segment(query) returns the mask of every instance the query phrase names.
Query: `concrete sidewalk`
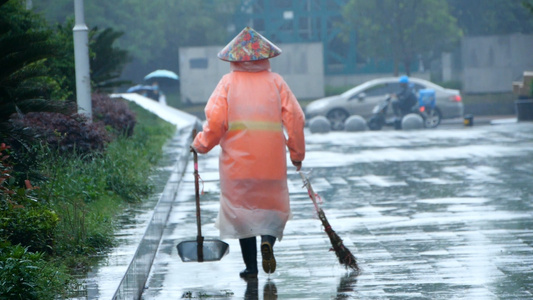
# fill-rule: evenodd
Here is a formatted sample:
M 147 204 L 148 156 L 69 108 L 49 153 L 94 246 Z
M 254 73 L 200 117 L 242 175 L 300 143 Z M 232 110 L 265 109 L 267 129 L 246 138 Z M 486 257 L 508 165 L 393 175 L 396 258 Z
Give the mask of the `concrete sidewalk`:
M 514 123 L 495 126 L 460 127 L 407 132 L 391 131 L 353 133 L 335 132 L 323 135 L 306 133 L 308 153 L 303 165 L 306 171 L 312 170 L 311 180 L 314 190 L 324 199 L 323 208 L 333 228 L 356 257 L 362 269 L 362 275 L 356 276 L 340 266 L 333 252 L 328 251 L 331 246 L 298 174 L 289 169 L 289 183 L 293 219 L 288 222 L 283 240 L 276 244 L 275 251 L 278 267 L 274 274 L 268 275 L 261 270 L 257 281 L 246 282 L 237 275 L 244 268 L 237 240 L 226 240 L 230 245 L 230 253 L 219 262 L 199 263 L 182 263 L 175 247 L 180 241 L 195 239 L 196 231 L 192 163 L 188 168 L 174 204 L 142 299 L 164 299 L 214 297 L 233 299 L 527 299 L 533 296 L 533 123 Z M 201 201 L 203 234 L 206 238 L 219 236 L 214 224 L 218 208 L 218 149 L 200 158 L 199 171 L 203 180 Z
M 147 289 L 143 295 L 143 299 L 165 299 L 185 297 L 190 294 L 194 298 L 204 296 L 228 297 L 238 299 L 258 293 L 263 294 L 263 288 L 270 290 L 279 285 L 301 286 L 283 295 L 301 299 L 311 299 L 316 292 L 321 291 L 320 300 L 325 295 L 336 294 L 342 279 L 349 275 L 337 262 L 333 253 L 329 251 L 330 245 L 326 235 L 323 231 L 319 220 L 315 218 L 312 203 L 297 176 L 292 176 L 291 182 L 292 208 L 296 216 L 287 225 L 284 239 L 276 244 L 275 250 L 278 266 L 276 273 L 269 276 L 260 270 L 259 281 L 246 282 L 238 277 L 244 266 L 241 256 L 238 240 L 225 240 L 230 246 L 230 253 L 219 262 L 199 263 L 182 263 L 176 251 L 177 243 L 184 240 L 194 240 L 196 233 L 193 175 L 190 175 L 182 184 L 182 188 L 172 212 L 164 235 L 162 244 L 153 266 Z M 218 209 L 218 171 L 212 167 L 218 165 L 218 156 L 214 153 L 204 157 L 200 156 L 199 168 L 203 183 L 204 194 L 201 198 L 202 219 L 203 223 L 202 231 L 204 237 L 218 239 L 218 231 L 213 227 Z M 314 291 L 302 291 L 301 289 L 310 283 L 309 278 L 314 278 Z M 347 236 L 346 243 L 356 250 Z M 259 268 L 261 262 L 258 254 Z M 192 174 L 192 166 L 188 173 Z

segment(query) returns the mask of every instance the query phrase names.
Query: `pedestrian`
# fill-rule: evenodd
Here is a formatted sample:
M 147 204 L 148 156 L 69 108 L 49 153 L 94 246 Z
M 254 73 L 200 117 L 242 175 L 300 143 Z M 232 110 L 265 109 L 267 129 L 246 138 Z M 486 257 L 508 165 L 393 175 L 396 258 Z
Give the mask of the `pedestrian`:
M 154 81 L 151 85 L 149 90 L 148 91 L 148 97 L 154 100 L 159 101 L 159 99 L 161 95 L 160 89 L 157 81 Z
M 239 273 L 243 279 L 257 278 L 257 236 L 261 237 L 262 266 L 266 273 L 273 273 L 277 267 L 273 249 L 276 239 L 281 240 L 286 223 L 291 215 L 287 182 L 287 146 L 292 164 L 300 171 L 305 155 L 305 141 L 303 132 L 305 121 L 303 111 L 288 85 L 280 75 L 271 71 L 269 59 L 281 54 L 281 50 L 275 45 L 250 27 L 246 27 L 225 47 L 216 55 L 222 60 L 230 62 L 230 72 L 222 77 L 209 99 L 205 109 L 206 121 L 203 126 L 203 131 L 198 133 L 192 144 L 192 148 L 199 153 L 205 154 L 218 144 L 221 148 L 219 162 L 220 184 L 220 208 L 216 223 L 221 238 L 239 238 L 242 255 L 246 269 Z

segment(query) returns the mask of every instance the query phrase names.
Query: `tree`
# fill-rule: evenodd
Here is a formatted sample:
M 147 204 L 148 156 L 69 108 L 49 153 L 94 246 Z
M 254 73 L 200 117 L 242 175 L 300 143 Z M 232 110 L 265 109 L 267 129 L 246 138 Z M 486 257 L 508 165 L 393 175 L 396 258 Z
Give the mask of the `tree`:
M 117 42 L 118 47 L 127 50 L 131 55 L 132 59 L 127 68 L 128 78 L 137 80 L 141 79 L 149 72 L 158 68 L 162 68 L 179 71 L 178 47 L 224 44 L 228 42 L 228 27 L 240 0 L 204 0 L 200 1 L 180 0 L 154 0 L 149 2 L 142 0 L 117 0 L 111 1 L 95 0 L 85 2 L 85 20 L 90 27 L 111 28 L 124 34 Z M 49 21 L 62 23 L 69 17 L 73 17 L 73 0 L 33 0 L 35 10 L 43 13 Z
M 91 30 L 89 43 L 91 78 L 93 89 L 103 91 L 110 92 L 113 88 L 132 83 L 126 80 L 119 80 L 119 78 L 125 65 L 130 61 L 130 57 L 128 51 L 113 46 L 114 44 L 123 34 L 123 32 L 117 32 L 111 28 L 107 28 L 101 31 L 96 27 Z
M 49 42 L 51 31 L 44 25 L 43 21 L 32 13 L 25 10 L 20 1 L 12 1 L 0 0 L 0 137 L 8 135 L 8 120 L 11 114 L 17 112 L 24 112 L 50 110 L 55 111 L 63 105 L 55 101 L 48 101 L 52 92 L 57 86 L 53 79 L 49 76 L 45 62 L 53 56 L 55 49 Z
M 41 16 L 25 8 L 23 0 L 0 0 L 0 130 L 5 134 L 9 127 L 8 122 L 10 116 L 17 111 L 23 113 L 35 111 L 61 111 L 65 109 L 65 101 L 53 101 L 60 100 L 75 101 L 75 76 L 74 53 L 72 29 L 73 21 L 69 20 L 64 25 L 59 25 L 53 30 Z M 90 60 L 92 76 L 91 85 L 96 89 L 105 90 L 130 82 L 118 80 L 124 66 L 130 60 L 127 51 L 115 47 L 115 43 L 123 34 L 109 28 L 102 31 L 94 26 L 90 33 Z
M 67 110 L 67 102 L 51 100 L 51 96 L 62 88 L 59 85 L 51 74 L 50 69 L 47 64 L 57 53 L 57 49 L 50 39 L 52 32 L 46 25 L 45 20 L 25 9 L 22 1 L 14 0 L 9 1 L 0 0 L 0 142 L 9 143 L 14 151 L 11 157 L 14 162 L 14 173 L 23 173 L 27 176 L 20 177 L 21 180 L 33 177 L 38 161 L 31 145 L 28 141 L 32 139 L 31 132 L 25 128 L 14 128 L 12 122 L 12 116 L 16 114 L 20 115 L 31 112 L 39 112 L 46 111 L 58 112 Z
M 523 6 L 527 8 L 530 12 L 532 15 L 533 13 L 533 2 L 530 0 L 529 1 L 525 1 L 523 2 Z
M 14 158 L 17 162 L 16 166 L 17 172 L 31 173 L 37 161 L 32 146 L 33 136 L 29 126 L 14 126 L 16 116 L 20 117 L 31 112 L 58 112 L 71 114 L 76 111 L 74 106 L 75 84 L 75 72 L 72 30 L 65 27 L 73 28 L 70 26 L 58 26 L 55 32 L 51 29 L 43 18 L 25 8 L 23 0 L 0 0 L 0 142 L 9 142 L 15 151 Z M 109 88 L 121 83 L 117 78 L 128 59 L 126 51 L 113 47 L 114 43 L 122 34 L 109 28 L 103 31 L 92 28 L 90 42 L 93 78 L 92 86 L 101 89 Z
M 119 48 L 114 45 L 123 34 L 122 32 L 118 32 L 111 28 L 101 30 L 97 27 L 93 27 L 89 32 L 89 61 L 91 76 L 91 86 L 93 90 L 109 92 L 114 88 L 130 83 L 129 81 L 119 80 L 125 65 L 129 62 L 130 58 L 128 51 Z M 56 24 L 54 31 L 54 35 L 50 38 L 52 43 L 58 48 L 57 53 L 53 59 L 48 60 L 48 64 L 56 81 L 59 82 L 62 88 L 61 93 L 55 93 L 55 97 L 61 99 L 75 100 L 76 90 L 74 50 L 73 34 L 72 29 L 74 25 L 74 19 L 69 19 L 63 24 Z
M 447 0 L 451 12 L 457 19 L 459 26 L 467 36 L 491 35 L 495 35 L 517 33 L 529 34 L 533 33 L 533 20 L 529 15 L 527 9 L 524 9 L 524 5 L 531 4 L 531 0 L 524 1 L 513 0 L 515 1 L 503 0 Z
M 378 0 L 374 1 L 360 0 L 350 0 L 343 10 L 343 15 L 346 21 L 345 32 L 355 29 L 358 39 L 358 52 L 368 57 L 393 59 L 395 67 L 394 74 L 398 76 L 400 63 L 409 76 L 411 72 L 411 65 L 418 60 L 419 55 L 429 59 L 454 46 L 462 35 L 461 30 L 457 27 L 455 18 L 449 14 L 446 2 L 435 0 Z

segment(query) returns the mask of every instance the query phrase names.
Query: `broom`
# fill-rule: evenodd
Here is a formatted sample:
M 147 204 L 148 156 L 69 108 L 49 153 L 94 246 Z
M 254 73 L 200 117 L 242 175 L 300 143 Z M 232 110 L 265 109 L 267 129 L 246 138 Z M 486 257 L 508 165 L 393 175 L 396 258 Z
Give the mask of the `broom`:
M 323 225 L 332 245 L 332 249 L 329 250 L 334 251 L 338 259 L 340 264 L 343 265 L 347 269 L 351 269 L 359 274 L 360 270 L 357 263 L 356 259 L 349 249 L 344 246 L 343 241 L 338 235 L 331 227 L 326 217 L 324 212 L 317 202 L 315 192 L 314 192 L 309 180 L 302 172 L 299 172 L 302 178 L 305 187 L 307 188 L 309 196 L 313 202 L 319 218 Z

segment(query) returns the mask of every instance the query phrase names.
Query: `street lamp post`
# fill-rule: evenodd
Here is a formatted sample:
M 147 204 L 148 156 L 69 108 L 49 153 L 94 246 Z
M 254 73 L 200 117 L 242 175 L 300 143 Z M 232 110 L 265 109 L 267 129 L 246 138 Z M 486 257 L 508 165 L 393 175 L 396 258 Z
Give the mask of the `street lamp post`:
M 73 29 L 75 64 L 76 82 L 78 113 L 87 116 L 90 122 L 92 119 L 92 109 L 91 101 L 90 80 L 89 56 L 88 41 L 88 28 L 85 23 L 84 16 L 84 9 L 83 0 L 74 0 L 75 18 L 75 25 Z

